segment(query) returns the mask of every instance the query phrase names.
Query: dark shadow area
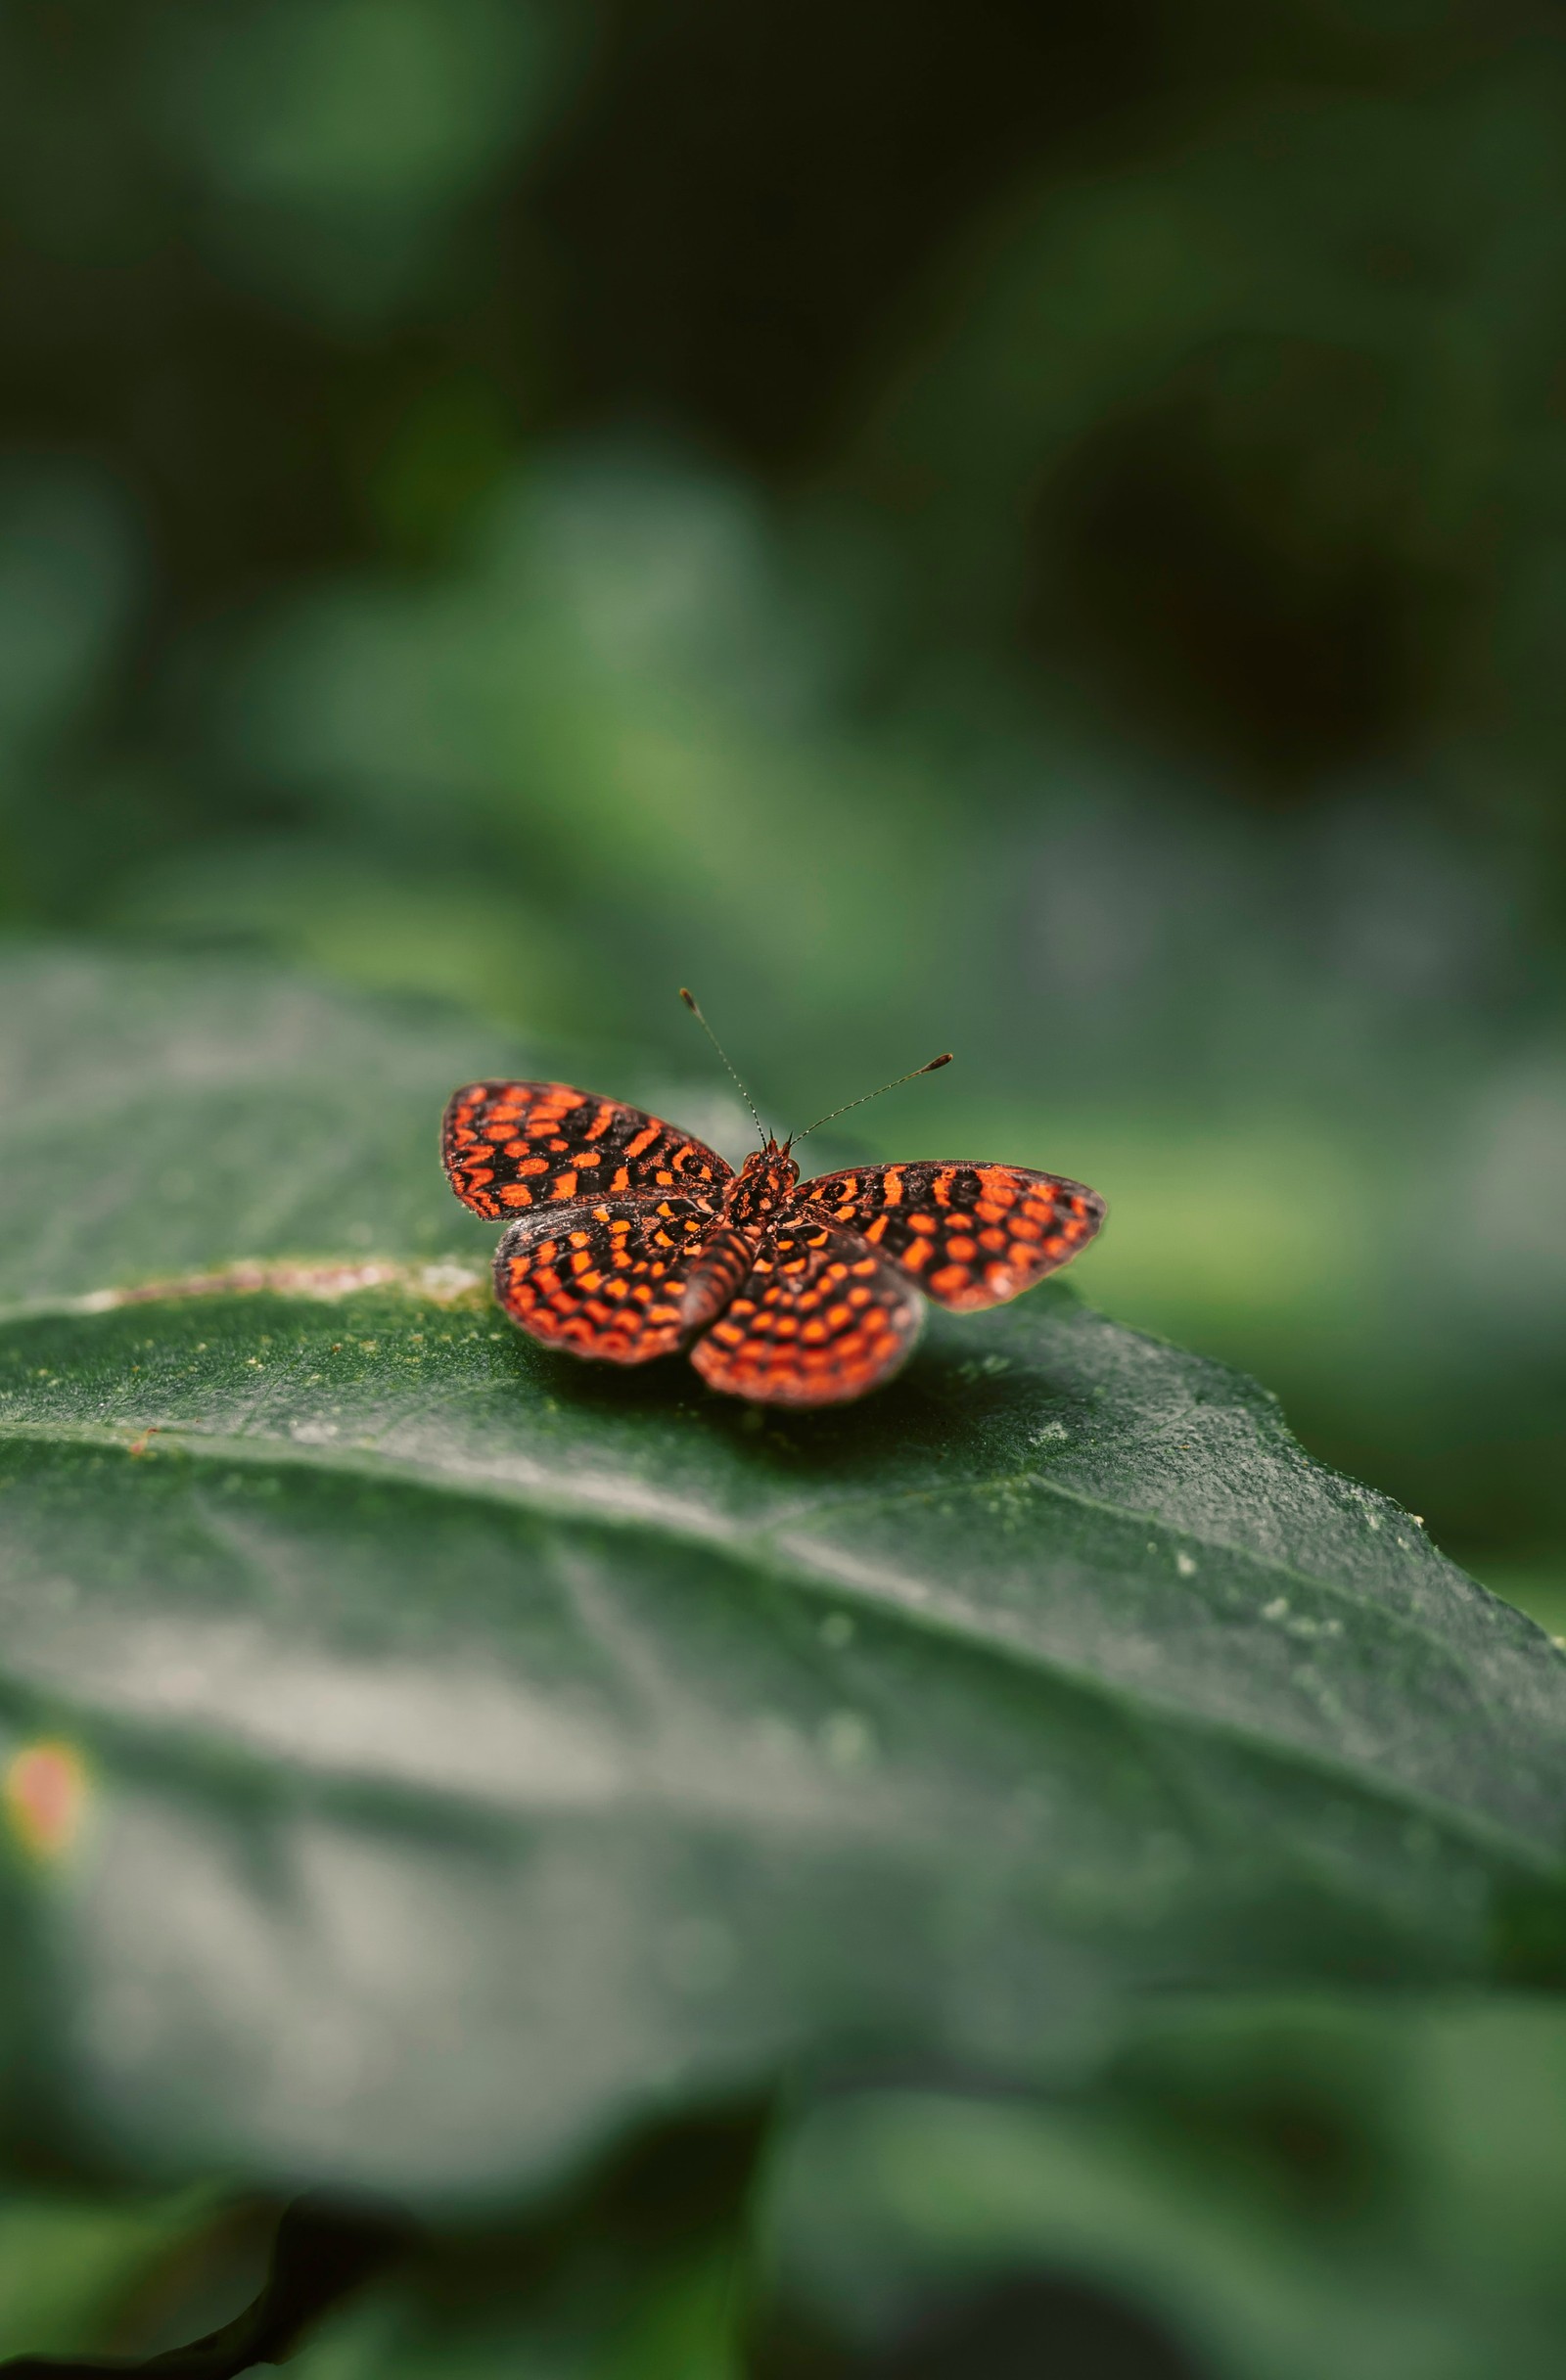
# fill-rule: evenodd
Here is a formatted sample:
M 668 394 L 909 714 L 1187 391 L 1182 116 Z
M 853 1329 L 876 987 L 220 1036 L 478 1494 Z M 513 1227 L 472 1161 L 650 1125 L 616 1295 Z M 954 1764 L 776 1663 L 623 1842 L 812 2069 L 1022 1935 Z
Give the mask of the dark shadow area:
M 876 2352 L 857 2353 L 811 2323 L 782 2316 L 774 2330 L 757 2344 L 749 2368 L 751 2380 L 1208 2380 L 1209 2367 L 1198 2363 L 1154 2317 L 1093 2285 L 1070 2276 L 1023 2273 L 998 2281 L 980 2295 L 932 2307 L 902 2334 Z
M 1154 749 L 1183 749 L 1213 763 L 1266 803 L 1310 800 L 1332 771 L 1383 761 L 1418 740 L 1434 688 L 1459 640 L 1435 635 L 1438 589 L 1432 575 L 1415 587 L 1363 523 L 1358 541 L 1341 550 L 1300 551 L 1303 491 L 1275 484 L 1290 461 L 1302 479 L 1310 442 L 1296 433 L 1294 457 L 1234 455 L 1200 402 L 1176 389 L 1136 420 L 1111 423 L 1086 440 L 1030 525 L 1035 570 L 1025 628 L 1040 659 L 1067 655 L 1097 690 L 1107 718 L 1137 720 Z M 1311 379 L 1312 356 L 1301 368 L 1298 412 L 1330 410 Z

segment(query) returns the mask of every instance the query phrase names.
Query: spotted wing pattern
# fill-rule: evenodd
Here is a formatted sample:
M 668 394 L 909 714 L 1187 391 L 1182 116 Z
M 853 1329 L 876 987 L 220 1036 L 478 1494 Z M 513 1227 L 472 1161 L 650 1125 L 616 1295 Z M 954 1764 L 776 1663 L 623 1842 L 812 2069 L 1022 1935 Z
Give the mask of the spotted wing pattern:
M 923 1315 L 919 1298 L 899 1272 L 854 1234 L 831 1227 L 810 1216 L 784 1222 L 764 1239 L 750 1275 L 724 1313 L 691 1349 L 691 1362 L 713 1389 L 760 1401 L 808 1406 L 848 1401 L 892 1376 L 911 1350 Z
M 1073 1259 L 1097 1234 L 1107 1210 L 1098 1194 L 1069 1179 L 1007 1165 L 921 1163 L 879 1165 L 817 1177 L 796 1192 L 796 1205 L 861 1233 L 935 1301 L 954 1310 L 975 1310 L 1008 1301 Z
M 487 1219 L 501 1219 L 541 1205 L 597 1197 L 657 1196 L 674 1190 L 717 1203 L 733 1168 L 697 1139 L 640 1110 L 559 1083 L 492 1080 L 474 1083 L 456 1092 L 446 1107 L 441 1150 L 451 1186 L 466 1205 Z
M 565 1211 L 542 1209 L 517 1219 L 502 1236 L 493 1263 L 497 1299 L 513 1322 L 540 1342 L 576 1354 L 630 1365 L 672 1351 L 684 1343 L 679 1304 L 686 1279 L 712 1227 L 709 1210 L 692 1199 L 674 1198 L 658 1201 L 616 1200 L 576 1203 Z

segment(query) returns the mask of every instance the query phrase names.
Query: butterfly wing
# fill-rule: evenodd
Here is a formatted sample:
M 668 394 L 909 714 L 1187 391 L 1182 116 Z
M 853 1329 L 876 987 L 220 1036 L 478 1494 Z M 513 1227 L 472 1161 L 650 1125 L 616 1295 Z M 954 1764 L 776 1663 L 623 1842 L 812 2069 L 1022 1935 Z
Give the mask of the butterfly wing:
M 516 1219 L 500 1239 L 493 1263 L 497 1299 L 511 1319 L 533 1339 L 577 1355 L 631 1365 L 668 1353 L 684 1344 L 679 1304 L 685 1282 L 712 1226 L 710 1211 L 694 1200 L 678 1197 L 659 1201 L 610 1200 L 572 1204 L 565 1212 L 543 1208 Z
M 785 1221 L 763 1242 L 749 1277 L 724 1312 L 691 1350 L 691 1361 L 709 1385 L 726 1394 L 797 1407 L 849 1401 L 893 1376 L 910 1351 L 923 1318 L 919 1298 L 902 1275 L 859 1237 L 809 1217 Z
M 860 1233 L 937 1302 L 955 1310 L 979 1309 L 1007 1302 L 1070 1260 L 1097 1234 L 1107 1210 L 1101 1196 L 1080 1183 L 1038 1171 L 1001 1165 L 922 1163 L 854 1167 L 802 1184 L 795 1204 Z
M 723 1159 L 693 1137 L 633 1107 L 555 1082 L 481 1081 L 456 1091 L 448 1104 L 442 1125 L 442 1157 L 454 1192 L 474 1212 L 492 1220 L 565 1201 L 660 1195 L 676 1191 L 716 1203 L 733 1170 Z

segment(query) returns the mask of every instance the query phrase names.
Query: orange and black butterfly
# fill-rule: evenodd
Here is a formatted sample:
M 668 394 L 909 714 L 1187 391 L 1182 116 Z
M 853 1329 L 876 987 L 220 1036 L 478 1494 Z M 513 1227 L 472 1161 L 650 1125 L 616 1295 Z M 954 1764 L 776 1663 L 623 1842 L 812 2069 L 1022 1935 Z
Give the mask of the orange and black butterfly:
M 921 1294 L 961 1312 L 1004 1304 L 1073 1259 L 1100 1229 L 1105 1202 L 1080 1183 L 1024 1167 L 981 1163 L 872 1164 L 801 1182 L 791 1145 L 767 1134 L 738 1171 L 696 1138 L 633 1107 L 556 1082 L 481 1081 L 455 1092 L 443 1118 L 442 1156 L 455 1194 L 482 1217 L 510 1220 L 493 1260 L 497 1299 L 512 1321 L 541 1343 L 582 1356 L 629 1365 L 682 1350 L 713 1389 L 756 1400 L 806 1407 L 851 1400 L 891 1378 L 910 1353 L 922 1319 Z

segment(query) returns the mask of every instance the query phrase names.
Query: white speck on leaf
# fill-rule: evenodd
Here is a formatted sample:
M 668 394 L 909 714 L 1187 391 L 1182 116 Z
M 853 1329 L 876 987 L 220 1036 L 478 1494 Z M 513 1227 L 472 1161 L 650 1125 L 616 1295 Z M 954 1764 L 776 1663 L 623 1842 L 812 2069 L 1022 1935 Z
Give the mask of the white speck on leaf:
M 843 1771 L 852 1771 L 868 1765 L 873 1759 L 875 1750 L 873 1734 L 868 1723 L 860 1714 L 846 1709 L 832 1712 L 822 1720 L 818 1733 L 822 1751 L 831 1766 Z

